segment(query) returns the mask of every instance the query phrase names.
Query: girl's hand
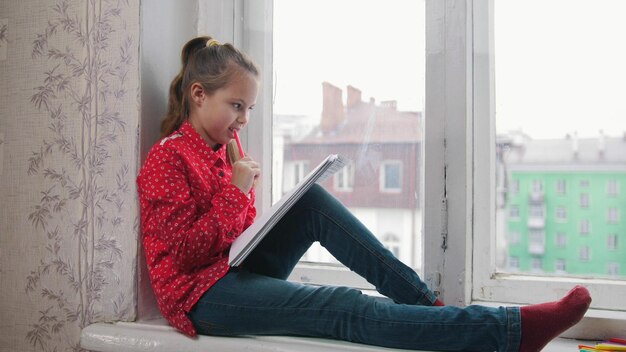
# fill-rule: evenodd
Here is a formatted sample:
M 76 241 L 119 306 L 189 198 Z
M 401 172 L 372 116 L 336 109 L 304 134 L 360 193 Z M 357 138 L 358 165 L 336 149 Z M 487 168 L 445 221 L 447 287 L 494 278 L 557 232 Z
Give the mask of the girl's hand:
M 231 183 L 237 187 L 243 192 L 247 195 L 249 193 L 254 184 L 256 179 L 260 176 L 261 170 L 259 164 L 252 159 L 248 155 L 233 164 L 232 168 L 233 172 Z

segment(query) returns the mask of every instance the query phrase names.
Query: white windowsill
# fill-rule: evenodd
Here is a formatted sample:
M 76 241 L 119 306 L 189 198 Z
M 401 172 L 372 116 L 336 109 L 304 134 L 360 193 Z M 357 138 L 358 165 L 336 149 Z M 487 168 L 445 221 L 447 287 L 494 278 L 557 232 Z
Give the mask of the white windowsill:
M 169 352 L 174 351 L 197 352 L 209 352 L 213 351 L 226 352 L 252 351 L 267 352 L 295 352 L 344 351 L 351 352 L 362 351 L 366 352 L 383 351 L 406 351 L 325 339 L 273 336 L 237 337 L 238 338 L 224 337 L 200 336 L 196 339 L 187 337 L 168 326 L 163 319 L 151 321 L 137 322 L 98 323 L 87 326 L 81 333 L 81 347 L 90 351 L 107 352 Z M 577 340 L 561 339 L 556 339 L 545 348 L 543 352 L 569 352 L 578 350 L 578 344 L 586 343 Z
M 384 348 L 334 340 L 314 338 L 274 336 L 220 337 L 210 336 L 200 336 L 196 338 L 190 338 L 178 332 L 167 324 L 164 319 L 136 322 L 98 323 L 90 325 L 83 329 L 81 335 L 81 347 L 90 351 L 107 352 L 169 352 L 174 351 L 197 352 L 209 352 L 213 351 L 226 352 L 252 351 L 267 352 L 309 352 L 330 351 L 347 352 L 402 351 L 406 350 Z

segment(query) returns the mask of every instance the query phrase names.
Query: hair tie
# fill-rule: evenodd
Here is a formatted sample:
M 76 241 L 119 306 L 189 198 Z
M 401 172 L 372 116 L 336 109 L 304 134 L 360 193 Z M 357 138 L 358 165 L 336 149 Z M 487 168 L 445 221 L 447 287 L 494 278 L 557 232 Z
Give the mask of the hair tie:
M 206 42 L 206 47 L 218 46 L 220 45 L 219 41 L 218 41 L 215 39 L 211 39 Z

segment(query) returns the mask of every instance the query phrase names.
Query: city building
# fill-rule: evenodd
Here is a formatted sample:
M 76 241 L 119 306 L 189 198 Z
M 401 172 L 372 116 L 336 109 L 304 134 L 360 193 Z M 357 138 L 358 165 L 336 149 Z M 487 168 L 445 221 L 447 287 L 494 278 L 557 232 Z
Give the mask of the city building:
M 601 133 L 598 138 L 579 138 L 574 134 L 562 139 L 535 140 L 520 134 L 498 137 L 499 212 L 501 220 L 499 240 L 506 242 L 506 271 L 562 275 L 587 275 L 613 277 L 626 275 L 626 135 L 619 138 L 609 137 Z
M 322 185 L 343 203 L 393 252 L 406 263 L 417 268 L 421 262 L 421 213 L 419 204 L 420 190 L 420 171 L 422 141 L 421 112 L 398 112 L 396 101 L 384 101 L 377 104 L 374 99 L 363 101 L 361 91 L 351 86 L 347 87 L 345 105 L 343 99 L 343 90 L 325 81 L 323 85 L 323 108 L 319 125 L 315 126 L 306 137 L 300 139 L 283 136 L 282 193 L 286 192 L 297 183 L 313 168 L 329 154 L 339 154 L 350 160 L 349 164 Z M 313 247 L 303 259 L 318 262 L 335 262 L 330 254 L 318 247 Z

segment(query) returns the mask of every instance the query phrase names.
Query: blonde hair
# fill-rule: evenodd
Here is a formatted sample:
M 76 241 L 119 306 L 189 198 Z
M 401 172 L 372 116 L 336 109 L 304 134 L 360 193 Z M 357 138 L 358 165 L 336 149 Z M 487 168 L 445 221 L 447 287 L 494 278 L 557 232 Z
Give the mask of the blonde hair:
M 207 35 L 189 40 L 183 47 L 181 55 L 182 66 L 181 70 L 171 83 L 169 91 L 168 110 L 165 118 L 161 124 L 161 138 L 167 136 L 178 129 L 189 116 L 189 100 L 190 88 L 193 83 L 201 84 L 206 93 L 210 95 L 219 89 L 226 87 L 231 81 L 234 74 L 243 70 L 257 77 L 259 76 L 259 70 L 256 65 L 247 55 L 228 43 L 222 44 Z

